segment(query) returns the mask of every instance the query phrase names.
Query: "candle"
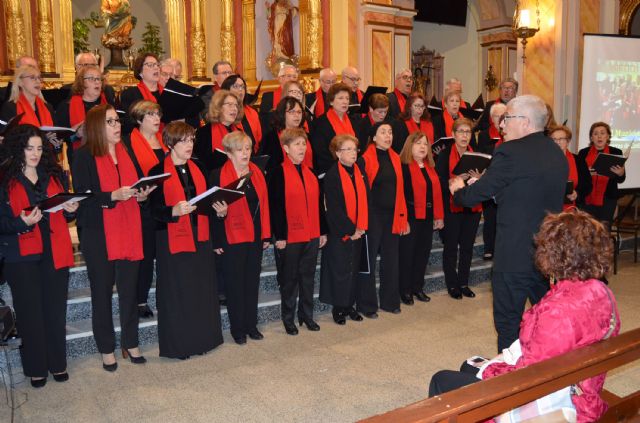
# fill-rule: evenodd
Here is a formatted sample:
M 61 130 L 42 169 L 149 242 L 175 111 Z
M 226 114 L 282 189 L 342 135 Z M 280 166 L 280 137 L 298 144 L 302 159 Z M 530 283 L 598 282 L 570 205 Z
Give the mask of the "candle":
M 530 26 L 530 11 L 526 9 L 520 11 L 520 18 L 519 27 L 524 28 L 529 28 Z

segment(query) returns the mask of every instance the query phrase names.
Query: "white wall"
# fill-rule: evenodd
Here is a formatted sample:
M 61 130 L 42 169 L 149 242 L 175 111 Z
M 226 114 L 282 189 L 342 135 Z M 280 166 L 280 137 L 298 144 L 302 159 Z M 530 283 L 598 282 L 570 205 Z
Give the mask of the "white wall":
M 482 76 L 480 68 L 481 58 L 481 49 L 479 44 L 477 31 L 478 25 L 477 13 L 469 7 L 467 11 L 466 27 L 453 26 L 414 21 L 414 28 L 412 34 L 412 50 L 416 51 L 423 45 L 430 50 L 434 49 L 444 57 L 444 81 L 454 77 L 461 80 L 463 84 L 463 96 L 466 101 L 473 102 L 480 92 Z

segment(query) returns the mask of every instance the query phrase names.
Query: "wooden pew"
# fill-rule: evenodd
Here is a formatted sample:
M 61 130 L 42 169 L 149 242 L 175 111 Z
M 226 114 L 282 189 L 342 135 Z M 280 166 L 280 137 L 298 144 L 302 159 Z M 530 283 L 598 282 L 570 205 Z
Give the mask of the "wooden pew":
M 485 420 L 544 396 L 559 389 L 634 361 L 640 358 L 640 328 L 620 334 L 617 337 L 600 342 L 501 376 L 483 381 L 379 415 L 361 421 L 368 423 L 443 422 L 475 422 Z M 609 404 L 609 409 L 600 421 L 606 422 L 629 421 L 639 421 L 640 391 L 623 398 L 606 391 L 602 395 Z

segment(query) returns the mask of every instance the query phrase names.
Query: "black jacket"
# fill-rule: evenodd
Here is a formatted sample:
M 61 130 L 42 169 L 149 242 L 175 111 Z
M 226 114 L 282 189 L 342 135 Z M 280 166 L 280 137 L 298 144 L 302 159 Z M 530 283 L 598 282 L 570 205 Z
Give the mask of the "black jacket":
M 624 175 L 614 178 L 609 178 L 604 197 L 617 200 L 619 196 L 618 184 L 624 182 L 626 178 L 626 171 Z M 586 164 L 586 160 L 590 147 L 582 148 L 578 153 L 578 157 Z M 613 147 L 609 147 L 610 152 L 608 153 L 615 155 L 621 155 L 623 154 L 621 150 L 617 148 Z M 587 193 L 585 196 L 589 194 Z

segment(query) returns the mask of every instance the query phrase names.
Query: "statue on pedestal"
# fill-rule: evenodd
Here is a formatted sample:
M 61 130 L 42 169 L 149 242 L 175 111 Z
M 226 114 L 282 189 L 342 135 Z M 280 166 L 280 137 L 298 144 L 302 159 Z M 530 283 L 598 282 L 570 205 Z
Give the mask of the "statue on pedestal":
M 130 35 L 136 23 L 136 18 L 131 15 L 131 8 L 129 0 L 101 0 L 101 20 L 104 27 L 105 31 L 101 38 L 102 45 L 111 50 L 111 59 L 107 68 L 127 69 L 123 59 L 123 51 L 129 48 L 133 45 L 133 41 Z
M 294 6 L 287 0 L 275 0 L 270 4 L 265 1 L 265 6 L 267 11 L 268 29 L 272 45 L 272 49 L 266 60 L 266 64 L 271 70 L 275 76 L 280 68 L 282 62 L 291 63 L 297 67 L 298 57 L 295 53 L 294 47 L 293 30 L 293 17 L 298 14 L 298 8 Z

